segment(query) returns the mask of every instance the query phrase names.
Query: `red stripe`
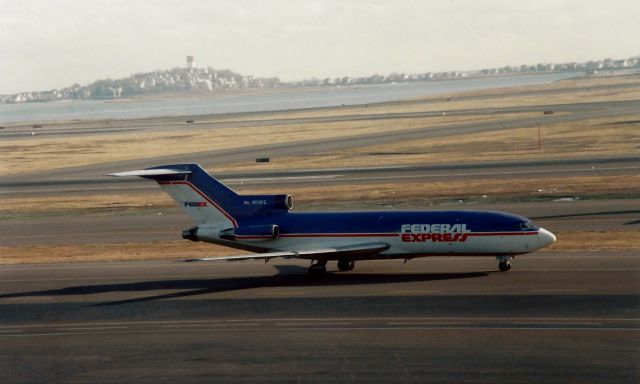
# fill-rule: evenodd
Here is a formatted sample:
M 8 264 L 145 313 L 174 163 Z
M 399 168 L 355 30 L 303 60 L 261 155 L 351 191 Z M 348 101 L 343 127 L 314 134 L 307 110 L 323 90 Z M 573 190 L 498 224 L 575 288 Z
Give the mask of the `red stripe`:
M 307 234 L 301 233 L 297 234 L 281 234 L 280 237 L 396 237 L 400 234 L 396 233 L 341 233 L 343 234 L 336 233 L 330 234 L 332 233 L 309 233 Z
M 538 232 L 488 232 L 474 233 L 470 232 L 472 233 L 467 233 L 467 236 L 479 236 L 477 237 L 486 236 L 521 236 L 538 235 Z
M 280 237 L 396 237 L 401 235 L 401 233 L 310 233 L 306 234 L 302 233 L 295 234 L 281 234 Z M 479 237 L 488 236 L 522 236 L 537 235 L 539 232 L 479 232 L 475 233 L 469 232 L 471 233 L 464 233 L 468 236 L 475 236 Z M 459 232 L 454 232 L 452 234 L 461 233 Z
M 234 227 L 238 227 L 236 220 L 221 207 L 213 201 L 206 195 L 197 188 L 194 185 L 187 181 L 168 181 L 166 182 L 158 182 L 159 184 L 164 185 L 183 185 L 181 184 L 187 185 L 193 189 L 197 193 L 211 204 L 228 219 L 231 221 Z

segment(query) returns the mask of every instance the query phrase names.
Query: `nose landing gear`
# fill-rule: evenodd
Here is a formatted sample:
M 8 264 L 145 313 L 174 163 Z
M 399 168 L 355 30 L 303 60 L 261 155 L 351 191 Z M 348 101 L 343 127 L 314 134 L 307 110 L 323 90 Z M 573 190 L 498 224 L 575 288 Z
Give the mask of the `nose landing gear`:
M 511 266 L 510 262 L 499 262 L 499 267 L 500 271 L 507 271 L 511 269 Z
M 510 260 L 514 257 L 510 256 L 497 256 L 497 260 L 499 261 L 499 265 L 498 266 L 500 271 L 507 271 L 511 269 L 511 265 Z

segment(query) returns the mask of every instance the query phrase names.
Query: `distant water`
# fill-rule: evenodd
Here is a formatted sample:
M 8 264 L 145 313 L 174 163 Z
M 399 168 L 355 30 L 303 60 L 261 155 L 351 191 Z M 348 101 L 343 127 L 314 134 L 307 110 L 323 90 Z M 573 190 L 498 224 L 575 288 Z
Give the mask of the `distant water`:
M 401 100 L 425 96 L 502 87 L 506 87 L 549 83 L 577 76 L 582 73 L 547 74 L 463 79 L 375 85 L 350 86 L 337 88 L 300 89 L 300 91 L 251 94 L 228 94 L 215 97 L 198 99 L 194 98 L 122 102 L 110 102 L 89 100 L 10 104 L 0 104 L 0 123 L 17 122 L 86 119 L 135 118 L 253 112 L 366 104 Z

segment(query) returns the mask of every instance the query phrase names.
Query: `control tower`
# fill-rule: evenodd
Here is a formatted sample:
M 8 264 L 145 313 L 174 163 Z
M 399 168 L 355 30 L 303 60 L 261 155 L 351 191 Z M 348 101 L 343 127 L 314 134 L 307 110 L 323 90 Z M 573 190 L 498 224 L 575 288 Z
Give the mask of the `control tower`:
M 187 65 L 187 69 L 193 69 L 195 66 L 195 60 L 193 56 L 189 55 L 187 56 L 186 57 Z

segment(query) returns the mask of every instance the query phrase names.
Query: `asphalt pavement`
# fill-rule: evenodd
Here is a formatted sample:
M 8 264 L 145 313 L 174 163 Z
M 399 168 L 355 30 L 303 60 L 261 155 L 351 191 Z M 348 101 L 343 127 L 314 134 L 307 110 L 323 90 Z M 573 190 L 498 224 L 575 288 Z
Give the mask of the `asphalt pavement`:
M 413 260 L 404 265 L 401 261 L 360 262 L 352 273 L 332 272 L 322 280 L 308 279 L 305 262 L 266 264 L 259 262 L 195 264 L 191 263 L 149 262 L 0 266 L 0 369 L 6 382 L 140 382 L 144 383 L 195 382 L 470 382 L 635 383 L 639 380 L 640 338 L 640 253 L 550 253 L 540 252 L 517 258 L 511 271 L 498 273 L 495 260 L 488 258 L 432 258 Z

